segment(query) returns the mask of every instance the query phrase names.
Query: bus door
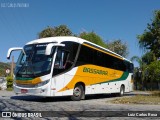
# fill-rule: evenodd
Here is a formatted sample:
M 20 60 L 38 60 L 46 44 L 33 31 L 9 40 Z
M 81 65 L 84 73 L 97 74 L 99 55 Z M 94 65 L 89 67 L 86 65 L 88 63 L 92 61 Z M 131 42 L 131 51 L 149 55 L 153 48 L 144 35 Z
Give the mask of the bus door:
M 68 54 L 68 52 L 63 50 L 64 49 L 58 48 L 54 64 L 53 72 L 53 76 L 52 85 L 54 85 L 57 93 L 55 94 L 58 96 L 64 95 L 63 94 L 63 92 L 61 91 L 64 87 L 64 83 L 65 77 L 64 79 L 65 74 L 64 74 L 66 70 L 66 67 L 65 67 Z

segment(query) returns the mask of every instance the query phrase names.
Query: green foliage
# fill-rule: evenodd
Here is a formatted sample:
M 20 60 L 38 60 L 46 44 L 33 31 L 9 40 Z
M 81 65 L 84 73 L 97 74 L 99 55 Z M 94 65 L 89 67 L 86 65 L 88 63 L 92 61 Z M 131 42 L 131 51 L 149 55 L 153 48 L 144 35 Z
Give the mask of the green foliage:
M 78 35 L 79 37 L 89 41 L 96 44 L 101 46 L 105 48 L 107 48 L 114 52 L 116 52 L 116 53 L 125 57 L 127 56 L 129 52 L 128 53 L 128 49 L 126 43 L 122 43 L 122 41 L 120 40 L 116 40 L 108 44 L 107 44 L 103 41 L 101 37 L 94 32 L 84 32 Z M 73 34 L 69 28 L 65 25 L 61 25 L 53 28 L 52 27 L 48 27 L 40 32 L 39 34 L 39 38 L 51 37 L 58 36 L 78 36 L 74 34 Z
M 142 61 L 146 64 L 148 65 L 152 62 L 156 60 L 155 56 L 153 52 L 149 52 L 145 53 L 142 57 Z
M 155 61 L 153 62 L 147 66 L 147 68 L 145 72 L 147 73 L 146 78 L 147 80 L 151 81 L 155 81 L 160 82 L 160 61 Z
M 134 78 L 135 82 L 139 84 L 139 88 L 142 89 L 147 85 L 149 81 L 156 82 L 156 79 L 154 79 L 155 78 L 154 75 L 156 75 L 152 73 L 154 73 L 154 69 L 157 70 L 159 66 L 155 66 L 159 64 L 156 64 L 153 68 L 153 63 L 157 63 L 159 61 L 155 61 L 155 58 L 153 53 L 151 52 L 147 52 L 147 53 L 142 56 L 143 57 L 133 56 L 131 59 L 131 61 L 135 61 L 139 63 L 139 69 L 135 68 L 134 71 Z M 150 88 L 152 89 L 152 85 L 151 85 L 147 88 L 151 89 Z M 151 77 L 153 78 L 151 81 L 150 76 Z M 149 69 L 150 71 L 150 72 L 148 71 Z M 152 67 L 152 71 L 151 69 Z M 137 89 L 137 86 L 136 87 Z
M 134 71 L 134 76 L 135 86 L 137 89 L 137 85 L 138 85 L 140 89 L 144 90 L 144 88 L 150 90 L 159 89 L 158 85 L 160 82 L 160 61 L 155 60 L 155 57 L 153 53 L 151 52 L 146 52 L 148 53 L 144 54 L 141 58 L 137 56 L 133 56 L 131 59 L 131 61 L 137 61 L 139 64 L 139 68 L 135 68 Z
M 148 49 L 152 51 L 155 55 L 156 58 L 160 57 L 160 48 L 159 50 L 160 42 L 160 10 L 158 10 L 154 12 L 154 17 L 152 21 L 152 23 L 148 23 L 147 26 L 147 28 L 142 35 L 138 35 L 139 43 L 141 48 Z
M 39 38 L 53 37 L 56 36 L 71 36 L 72 34 L 71 30 L 65 25 L 60 25 L 60 26 L 52 28 L 53 27 L 48 27 L 40 32 L 39 34 Z
M 55 36 L 71 36 L 72 34 L 71 30 L 69 28 L 68 29 L 66 25 L 61 25 L 57 27 L 55 27 Z
M 107 48 L 112 51 L 113 51 L 118 54 L 124 57 L 128 57 L 127 56 L 129 52 L 128 53 L 128 48 L 126 43 L 122 43 L 122 41 L 120 40 L 116 40 L 112 42 L 108 44 L 107 43 Z
M 9 91 L 13 91 L 13 88 L 8 88 L 5 90 Z
M 141 48 L 147 49 L 150 51 L 146 53 L 146 54 L 141 57 L 143 65 L 142 74 L 143 77 L 142 78 L 145 83 L 150 82 L 150 84 L 149 88 L 154 89 L 153 87 L 153 83 L 157 83 L 157 85 L 160 81 L 160 61 L 155 60 L 160 57 L 160 48 L 159 50 L 160 42 L 160 9 L 159 11 L 155 11 L 154 16 L 154 17 L 151 24 L 147 24 L 147 28 L 144 32 L 143 34 L 138 36 L 139 42 Z
M 39 38 L 51 37 L 55 36 L 55 34 L 54 30 L 55 32 L 54 28 L 50 27 L 45 28 L 47 29 L 42 30 L 39 34 Z
M 120 40 L 116 40 L 110 43 L 106 44 L 102 39 L 102 38 L 95 33 L 94 32 L 90 32 L 88 33 L 84 32 L 80 34 L 80 37 L 84 39 L 94 43 L 103 47 L 107 48 L 116 53 L 124 57 L 128 57 L 127 56 L 129 52 L 128 51 L 127 45 L 126 43 L 122 43 L 122 41 Z
M 6 74 L 6 69 L 9 69 L 10 67 L 10 65 L 9 64 L 0 62 L 0 76 L 5 76 Z
M 88 33 L 84 32 L 80 34 L 79 37 L 89 41 L 96 44 L 106 48 L 106 44 L 103 42 L 102 38 L 95 33 L 94 32 L 90 32 Z
M 134 56 L 130 59 L 132 62 L 135 61 L 139 64 L 140 69 L 141 68 L 143 63 L 142 64 L 142 59 L 141 58 L 137 56 Z
M 7 81 L 7 88 L 12 88 L 13 86 L 13 77 L 9 76 L 8 75 L 6 79 Z
M 134 67 L 134 73 L 133 71 L 134 75 L 134 81 L 135 89 L 137 90 L 138 89 L 142 89 L 142 72 L 140 72 L 140 69 L 136 67 L 135 69 Z
M 138 89 L 143 89 L 144 85 L 146 82 L 145 75 L 146 77 L 145 71 L 146 67 L 147 67 L 142 58 L 144 57 L 142 56 L 143 57 L 134 56 L 130 59 L 132 62 L 135 61 L 139 64 L 139 68 L 135 68 L 134 71 L 134 77 L 135 85 L 136 89 L 140 88 Z

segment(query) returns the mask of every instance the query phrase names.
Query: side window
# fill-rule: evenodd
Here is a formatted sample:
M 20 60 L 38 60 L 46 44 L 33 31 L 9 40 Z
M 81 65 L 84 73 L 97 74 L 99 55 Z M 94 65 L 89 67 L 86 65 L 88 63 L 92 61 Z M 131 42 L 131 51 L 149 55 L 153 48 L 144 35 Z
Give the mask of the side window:
M 133 64 L 127 61 L 124 61 L 125 67 L 126 67 L 124 71 L 126 71 L 132 73 L 134 68 L 133 69 Z
M 132 73 L 133 73 L 134 67 L 134 66 L 131 62 L 129 65 L 129 72 Z
M 66 41 L 68 42 L 62 42 L 62 44 L 65 44 L 65 47 L 62 49 L 69 52 L 68 60 L 72 62 L 76 61 L 75 60 L 75 56 L 76 57 L 79 44 L 74 42 L 70 42 Z
M 107 67 L 113 69 L 114 67 L 114 60 L 115 62 L 114 57 L 111 56 L 107 54 L 106 53 L 104 58 L 105 60 L 105 67 Z
M 76 57 L 79 44 L 77 43 L 66 41 L 67 42 L 62 42 L 62 44 L 65 44 L 65 47 L 59 47 L 57 53 L 56 60 L 55 58 L 54 70 L 53 75 L 56 75 L 64 72 L 68 70 L 72 67 Z
M 115 62 L 117 63 L 116 67 L 117 65 L 116 69 L 119 70 L 123 71 L 127 71 L 127 67 L 124 63 L 124 61 L 117 58 L 116 58 Z
M 105 67 L 117 70 L 126 71 L 128 71 L 132 69 L 131 66 L 132 65 L 127 66 L 125 65 L 124 61 L 115 57 L 100 51 L 87 47 L 83 45 L 82 44 L 81 48 L 78 58 L 77 62 L 77 66 L 82 65 L 89 64 L 93 64 L 99 66 Z M 130 66 L 130 68 L 128 67 Z
M 96 55 L 95 60 L 96 58 L 96 63 L 95 64 L 99 66 L 104 66 L 105 60 L 104 61 L 104 56 L 102 52 L 96 51 Z
M 59 69 L 65 69 L 66 62 L 69 55 L 69 52 L 67 51 L 61 50 L 59 50 L 58 49 L 56 58 L 54 68 Z
M 93 50 L 83 45 L 82 44 L 81 49 L 78 57 L 77 64 L 80 65 L 89 64 L 93 64 L 94 52 Z

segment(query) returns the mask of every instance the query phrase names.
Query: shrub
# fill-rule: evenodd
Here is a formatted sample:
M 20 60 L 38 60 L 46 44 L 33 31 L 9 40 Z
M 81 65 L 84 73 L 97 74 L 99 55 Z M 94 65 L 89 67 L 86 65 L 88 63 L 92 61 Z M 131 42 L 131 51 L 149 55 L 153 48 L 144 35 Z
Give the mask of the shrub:
M 13 77 L 9 76 L 8 75 L 6 79 L 7 81 L 7 88 L 12 88 L 13 86 Z

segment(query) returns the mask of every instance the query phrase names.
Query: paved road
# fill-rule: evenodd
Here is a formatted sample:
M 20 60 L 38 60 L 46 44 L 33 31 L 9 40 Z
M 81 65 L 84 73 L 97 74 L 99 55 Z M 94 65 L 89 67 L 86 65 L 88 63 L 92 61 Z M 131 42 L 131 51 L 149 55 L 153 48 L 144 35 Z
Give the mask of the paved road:
M 17 95 L 12 92 L 4 91 L 0 91 L 0 110 L 3 111 L 22 111 L 26 112 L 37 111 L 63 111 L 63 113 L 67 114 L 67 117 L 63 118 L 55 118 L 58 119 L 66 119 L 70 120 L 79 119 L 84 119 L 88 120 L 89 119 L 93 119 L 92 117 L 86 118 L 74 117 L 70 115 L 73 114 L 69 112 L 72 111 L 80 111 L 84 113 L 84 111 L 102 111 L 108 112 L 111 111 L 116 111 L 114 112 L 110 113 L 115 115 L 117 114 L 122 115 L 127 113 L 123 112 L 124 111 L 160 111 L 160 105 L 131 105 L 117 104 L 113 104 L 109 102 L 109 101 L 114 99 L 118 97 L 113 97 L 109 95 L 96 95 L 88 96 L 87 95 L 86 100 L 78 101 L 71 101 L 69 97 L 62 97 L 48 98 L 31 96 L 19 95 Z M 120 120 L 127 119 L 147 119 L 149 120 L 151 118 L 147 118 L 141 117 L 139 118 L 135 117 L 128 117 L 124 118 L 114 117 L 115 120 L 122 119 Z M 144 92 L 133 92 L 135 93 L 130 93 L 125 95 L 125 97 L 131 97 L 136 94 L 147 94 Z M 96 114 L 100 115 L 99 114 L 101 113 L 91 112 L 88 112 L 89 116 L 93 116 Z M 96 118 L 94 117 L 94 119 L 111 119 L 102 117 L 101 118 L 97 117 Z M 46 118 L 42 118 L 47 120 L 50 119 L 54 119 L 52 118 L 48 117 Z M 122 111 L 120 112 L 115 112 L 117 111 Z M 52 114 L 53 112 L 52 113 L 48 113 L 48 114 Z

